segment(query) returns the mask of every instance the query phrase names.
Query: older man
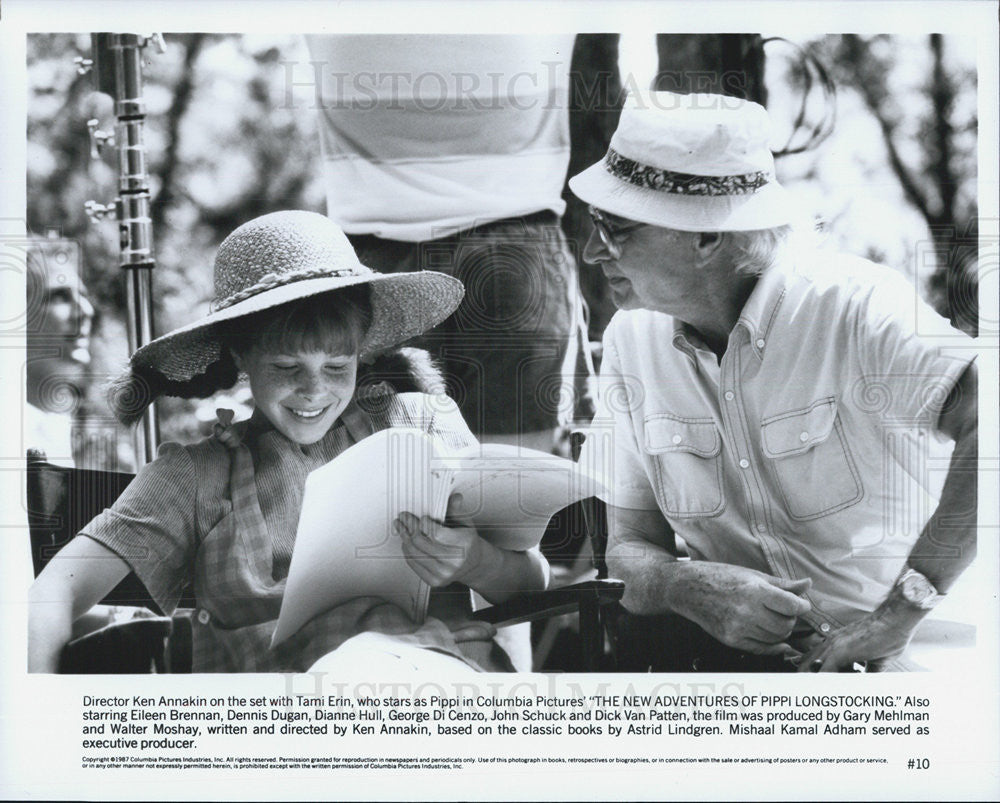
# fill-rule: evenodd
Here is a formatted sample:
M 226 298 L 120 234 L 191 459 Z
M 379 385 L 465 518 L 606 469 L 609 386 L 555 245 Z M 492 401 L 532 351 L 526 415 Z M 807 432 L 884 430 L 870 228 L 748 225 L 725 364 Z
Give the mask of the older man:
M 919 301 L 915 289 L 896 273 L 857 258 L 792 248 L 788 241 L 796 209 L 774 178 L 766 111 L 756 104 L 723 96 L 646 93 L 630 97 L 605 159 L 570 180 L 571 189 L 592 208 L 595 229 L 583 256 L 601 264 L 619 310 L 606 330 L 601 401 L 589 445 L 610 469 L 608 568 L 628 583 L 624 606 L 637 614 L 673 614 L 687 639 L 693 629 L 734 650 L 717 669 L 749 667 L 740 656 L 773 656 L 769 670 L 793 664 L 810 671 L 837 671 L 863 661 L 880 668 L 904 668 L 900 657 L 917 625 L 972 560 L 975 549 L 976 374 L 966 339 Z M 677 560 L 674 535 L 681 537 L 692 560 Z

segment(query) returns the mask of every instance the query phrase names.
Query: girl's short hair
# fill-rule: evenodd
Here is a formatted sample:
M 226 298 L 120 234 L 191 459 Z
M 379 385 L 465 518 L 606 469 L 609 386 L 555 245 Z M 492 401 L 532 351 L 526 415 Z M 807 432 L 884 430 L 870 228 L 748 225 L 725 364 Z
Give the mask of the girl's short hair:
M 226 324 L 220 333 L 222 341 L 235 353 L 244 355 L 254 349 L 275 352 L 324 351 L 336 354 L 354 355 L 358 353 L 372 321 L 372 310 L 369 287 L 365 284 L 307 298 L 255 313 Z
M 238 373 L 231 352 L 243 355 L 255 347 L 277 352 L 318 351 L 347 355 L 359 354 L 373 317 L 369 285 L 358 285 L 292 302 L 217 325 L 216 333 L 223 347 L 216 361 L 207 366 L 205 372 L 186 381 L 173 382 L 157 371 L 136 365 L 107 385 L 108 403 L 118 420 L 129 427 L 137 422 L 150 404 L 162 395 L 190 398 L 205 398 L 220 390 L 232 387 L 238 381 Z

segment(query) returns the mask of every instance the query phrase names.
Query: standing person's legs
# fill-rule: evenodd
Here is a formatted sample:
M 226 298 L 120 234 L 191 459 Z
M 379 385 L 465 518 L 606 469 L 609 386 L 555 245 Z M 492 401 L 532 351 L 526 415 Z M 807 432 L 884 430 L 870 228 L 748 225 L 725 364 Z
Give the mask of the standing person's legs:
M 485 224 L 455 235 L 418 244 L 385 240 L 371 236 L 351 237 L 362 262 L 381 272 L 428 269 L 449 273 L 463 281 L 467 294 L 457 311 L 439 327 L 415 343 L 433 353 L 445 371 L 450 395 L 455 399 L 472 430 L 484 441 L 509 443 L 548 452 L 554 449 L 559 429 L 571 421 L 577 394 L 575 379 L 583 312 L 576 263 L 554 214 L 542 212 L 522 219 L 511 219 Z
M 576 263 L 554 213 L 544 212 L 522 218 L 496 221 L 451 236 L 420 243 L 403 243 L 365 235 L 350 238 L 362 263 L 382 272 L 436 270 L 458 277 L 466 287 L 465 297 L 456 312 L 436 329 L 413 342 L 433 354 L 445 372 L 449 395 L 455 400 L 472 431 L 484 442 L 505 443 L 551 453 L 556 447 L 560 428 L 572 421 L 577 395 L 575 377 L 583 317 Z M 532 667 L 528 624 L 502 629 L 496 639 L 520 671 Z

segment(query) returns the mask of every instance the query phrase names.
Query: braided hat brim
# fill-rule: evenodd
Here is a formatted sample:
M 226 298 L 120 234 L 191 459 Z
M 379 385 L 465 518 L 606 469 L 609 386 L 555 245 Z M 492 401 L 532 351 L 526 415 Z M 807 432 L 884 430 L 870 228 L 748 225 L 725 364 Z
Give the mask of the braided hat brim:
M 368 284 L 371 288 L 372 321 L 361 347 L 361 355 L 372 354 L 399 344 L 436 326 L 456 309 L 464 296 L 464 287 L 458 279 L 436 272 L 423 271 L 410 273 L 388 274 L 371 273 L 356 276 L 303 279 L 266 290 L 211 314 L 196 322 L 179 328 L 157 338 L 137 350 L 130 359 L 131 368 L 156 371 L 173 382 L 184 382 L 199 376 L 222 357 L 222 348 L 217 333 L 217 325 L 290 302 L 353 286 Z

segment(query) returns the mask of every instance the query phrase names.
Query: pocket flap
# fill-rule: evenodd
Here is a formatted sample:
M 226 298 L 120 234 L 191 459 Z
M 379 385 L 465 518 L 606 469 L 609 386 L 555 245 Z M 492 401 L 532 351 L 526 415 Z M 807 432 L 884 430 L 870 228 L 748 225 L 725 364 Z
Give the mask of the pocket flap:
M 706 458 L 718 455 L 721 450 L 721 438 L 713 419 L 684 419 L 668 414 L 658 414 L 645 418 L 645 451 L 650 454 L 659 454 L 679 451 L 693 453 Z
M 834 425 L 837 411 L 836 401 L 833 397 L 816 402 L 807 408 L 781 414 L 764 420 L 761 426 L 763 451 L 768 457 L 775 458 L 804 453 L 829 437 Z

